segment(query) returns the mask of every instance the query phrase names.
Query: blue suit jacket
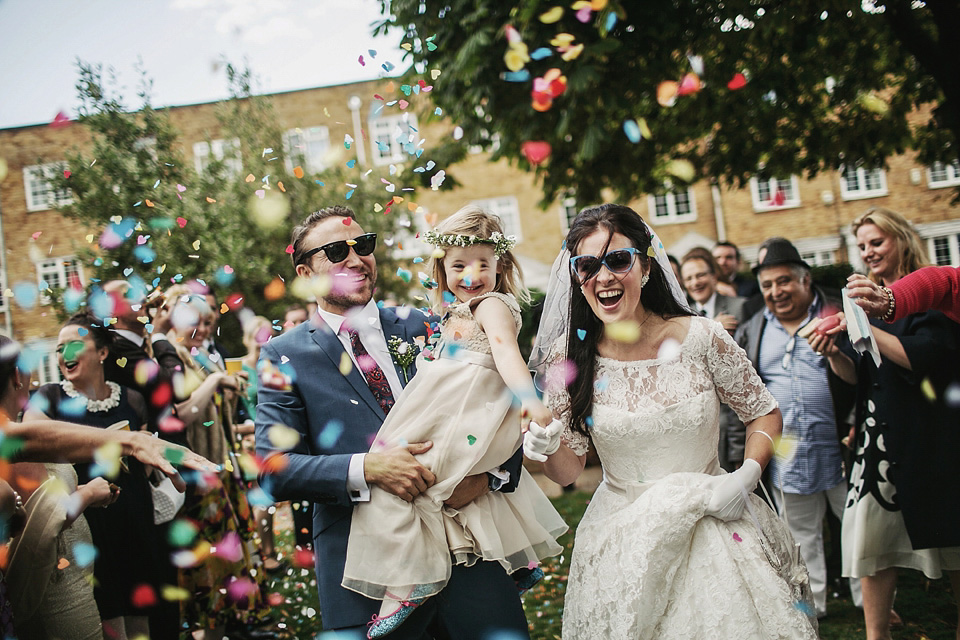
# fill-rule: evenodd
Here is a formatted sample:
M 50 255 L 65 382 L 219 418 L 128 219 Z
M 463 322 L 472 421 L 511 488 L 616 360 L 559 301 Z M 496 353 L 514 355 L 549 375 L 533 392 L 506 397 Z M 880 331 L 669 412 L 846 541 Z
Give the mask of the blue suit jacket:
M 346 377 L 339 370 L 344 350 L 338 337 L 316 316 L 314 321 L 304 323 L 264 345 L 260 356 L 293 377 L 292 391 L 282 391 L 261 386 L 258 390 L 256 425 L 256 443 L 258 454 L 265 455 L 275 451 L 267 434 L 271 426 L 282 423 L 300 433 L 300 442 L 287 453 L 288 464 L 282 472 L 261 477 L 261 486 L 277 500 L 308 500 L 314 503 L 313 526 L 318 588 L 324 627 L 328 629 L 366 624 L 379 609 L 379 603 L 341 587 L 353 506 L 347 491 L 348 465 L 353 454 L 367 451 L 385 416 L 359 370 L 354 366 Z M 393 308 L 380 309 L 381 325 L 386 339 L 397 336 L 408 343 L 425 334 L 429 317 L 413 309 L 406 318 L 399 317 Z M 520 451 L 506 467 L 514 479 L 519 479 Z

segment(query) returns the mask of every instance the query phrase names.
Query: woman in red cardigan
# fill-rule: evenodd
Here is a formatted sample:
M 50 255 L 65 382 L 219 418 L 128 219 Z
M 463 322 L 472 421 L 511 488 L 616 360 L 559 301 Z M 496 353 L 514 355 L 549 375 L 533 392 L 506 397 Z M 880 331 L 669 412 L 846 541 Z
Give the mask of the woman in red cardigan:
M 924 267 L 902 278 L 888 287 L 882 287 L 860 274 L 852 274 L 848 279 L 847 288 L 850 296 L 869 316 L 882 319 L 890 323 L 914 313 L 930 310 L 937 310 L 942 312 L 954 321 L 960 323 L 960 268 L 950 267 Z

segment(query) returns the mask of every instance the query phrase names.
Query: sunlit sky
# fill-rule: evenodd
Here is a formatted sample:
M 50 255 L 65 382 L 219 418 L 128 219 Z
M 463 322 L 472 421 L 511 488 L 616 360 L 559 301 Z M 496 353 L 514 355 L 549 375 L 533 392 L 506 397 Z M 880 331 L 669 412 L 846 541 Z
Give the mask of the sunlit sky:
M 227 82 L 220 62 L 224 59 L 242 67 L 245 63 L 258 76 L 260 90 L 267 93 L 373 79 L 386 73 L 378 64 L 359 65 L 358 57 L 373 48 L 378 53 L 376 61 L 401 65 L 400 31 L 374 40 L 371 24 L 380 18 L 380 3 L 376 0 L 90 0 L 83 2 L 64 0 L 0 0 L 0 128 L 51 122 L 60 110 L 73 118 L 78 102 L 76 96 L 77 58 L 115 69 L 128 106 L 137 106 L 138 59 L 153 82 L 152 101 L 155 106 L 182 105 L 216 100 L 227 97 Z

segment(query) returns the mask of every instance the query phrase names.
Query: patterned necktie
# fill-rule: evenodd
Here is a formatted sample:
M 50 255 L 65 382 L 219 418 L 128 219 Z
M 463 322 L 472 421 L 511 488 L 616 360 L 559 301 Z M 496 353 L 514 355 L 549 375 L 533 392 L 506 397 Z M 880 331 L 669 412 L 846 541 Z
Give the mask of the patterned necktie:
M 348 334 L 356 360 L 370 390 L 386 416 L 395 403 L 395 399 L 388 381 L 382 369 L 369 354 L 361 342 L 358 333 L 354 330 L 344 326 L 343 330 Z

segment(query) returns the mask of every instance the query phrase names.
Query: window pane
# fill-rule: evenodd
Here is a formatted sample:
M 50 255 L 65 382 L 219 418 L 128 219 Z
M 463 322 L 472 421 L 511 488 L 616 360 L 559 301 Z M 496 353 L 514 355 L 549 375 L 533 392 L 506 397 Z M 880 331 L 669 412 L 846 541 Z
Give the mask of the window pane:
M 878 190 L 882 188 L 880 177 L 880 172 L 877 168 L 872 170 L 864 171 L 864 177 L 865 189 L 869 191 Z
M 844 171 L 843 179 L 848 191 L 856 191 L 860 189 L 857 170 L 852 170 L 848 169 Z
M 945 266 L 950 265 L 950 256 L 949 237 L 938 237 L 933 239 L 934 249 L 934 263 L 939 266 Z
M 758 201 L 761 205 L 767 203 L 771 198 L 770 181 L 765 179 L 758 179 L 757 183 Z
M 677 216 L 689 214 L 691 211 L 688 192 L 684 191 L 672 194 L 675 204 L 675 212 Z

